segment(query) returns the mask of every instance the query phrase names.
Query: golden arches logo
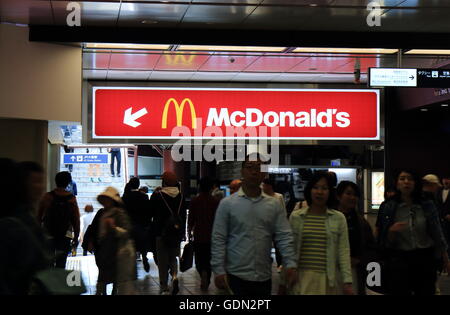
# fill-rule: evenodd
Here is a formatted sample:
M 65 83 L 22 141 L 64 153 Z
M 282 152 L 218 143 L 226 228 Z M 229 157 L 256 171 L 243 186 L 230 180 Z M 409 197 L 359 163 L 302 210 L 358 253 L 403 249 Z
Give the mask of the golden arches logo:
M 170 55 L 169 54 L 165 55 L 167 65 L 180 65 L 178 64 L 185 65 L 191 65 L 195 58 L 195 55 L 189 54 L 190 55 L 184 54 L 174 54 Z
M 162 126 L 161 124 L 162 129 L 166 129 L 167 127 L 167 121 L 168 111 L 171 104 L 173 103 L 175 108 L 176 113 L 177 127 L 181 127 L 182 126 L 183 114 L 184 108 L 186 103 L 188 103 L 190 108 L 192 128 L 195 129 L 196 127 L 196 115 L 194 106 L 192 102 L 189 98 L 186 98 L 182 100 L 181 104 L 178 104 L 177 100 L 173 99 L 175 98 L 170 98 L 166 103 L 163 111 L 162 120 Z

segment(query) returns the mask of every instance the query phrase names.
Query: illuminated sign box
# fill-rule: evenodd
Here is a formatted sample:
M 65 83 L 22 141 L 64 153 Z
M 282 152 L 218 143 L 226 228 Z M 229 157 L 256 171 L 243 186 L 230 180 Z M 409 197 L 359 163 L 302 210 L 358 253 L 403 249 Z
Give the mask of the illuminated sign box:
M 93 87 L 93 118 L 92 139 L 120 138 L 125 139 L 173 139 L 177 138 L 194 139 L 270 139 L 293 140 L 380 140 L 380 92 L 376 90 L 323 90 L 291 89 L 231 89 L 209 88 L 151 88 L 117 87 Z M 183 131 L 183 136 L 179 136 L 179 130 Z

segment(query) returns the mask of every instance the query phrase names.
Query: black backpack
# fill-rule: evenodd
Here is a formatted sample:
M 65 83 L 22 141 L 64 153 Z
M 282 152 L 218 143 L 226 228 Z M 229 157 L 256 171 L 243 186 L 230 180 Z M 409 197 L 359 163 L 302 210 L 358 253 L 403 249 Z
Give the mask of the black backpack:
M 170 216 L 164 225 L 162 229 L 162 233 L 161 237 L 166 246 L 171 248 L 179 246 L 183 238 L 184 232 L 184 225 L 180 216 L 180 211 L 183 201 L 181 194 L 180 195 L 180 202 L 176 213 L 173 211 L 165 199 L 162 193 L 160 192 L 161 197 L 171 214 Z
M 69 202 L 74 196 L 72 194 L 65 196 L 59 196 L 52 191 L 51 193 L 53 200 L 50 206 L 47 210 L 44 217 L 43 224 L 44 228 L 45 228 L 51 237 L 55 238 L 61 238 L 65 236 L 71 225 L 72 212 L 71 205 Z

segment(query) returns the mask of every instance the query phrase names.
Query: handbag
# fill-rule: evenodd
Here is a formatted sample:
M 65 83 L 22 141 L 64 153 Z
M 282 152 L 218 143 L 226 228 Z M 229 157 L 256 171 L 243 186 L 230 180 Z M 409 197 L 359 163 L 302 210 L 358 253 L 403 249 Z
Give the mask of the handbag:
M 193 261 L 194 251 L 193 244 L 190 240 L 184 247 L 182 255 L 180 259 L 180 272 L 184 272 L 190 269 L 193 265 Z

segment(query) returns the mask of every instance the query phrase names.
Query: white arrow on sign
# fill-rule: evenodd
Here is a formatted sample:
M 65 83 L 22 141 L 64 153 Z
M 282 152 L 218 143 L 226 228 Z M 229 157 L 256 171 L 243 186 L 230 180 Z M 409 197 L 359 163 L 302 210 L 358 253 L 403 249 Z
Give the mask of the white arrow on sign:
M 141 125 L 141 123 L 135 121 L 138 119 L 143 116 L 147 114 L 147 112 L 146 108 L 143 108 L 136 112 L 137 113 L 132 114 L 132 107 L 131 107 L 127 109 L 124 114 L 124 118 L 123 123 L 130 126 L 135 128 Z

